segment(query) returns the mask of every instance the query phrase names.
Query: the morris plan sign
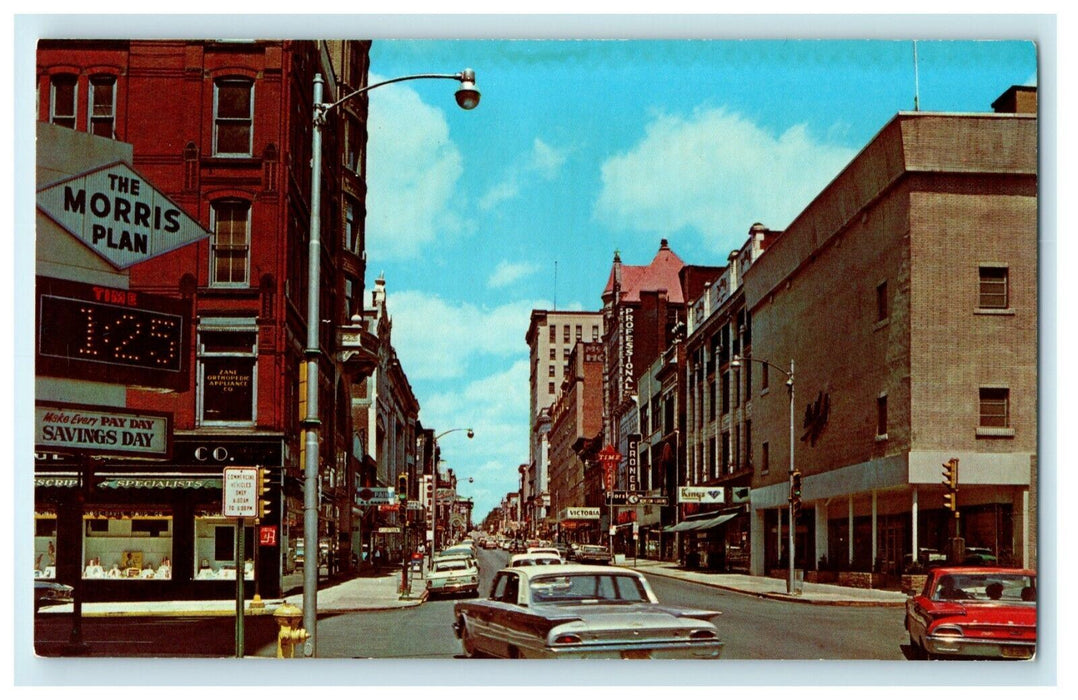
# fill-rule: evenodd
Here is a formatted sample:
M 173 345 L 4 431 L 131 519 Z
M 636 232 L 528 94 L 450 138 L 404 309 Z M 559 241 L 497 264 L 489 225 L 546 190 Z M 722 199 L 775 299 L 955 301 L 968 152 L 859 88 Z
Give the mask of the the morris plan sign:
M 51 184 L 37 191 L 37 207 L 59 225 L 116 268 L 123 269 L 210 236 L 207 231 L 125 163 L 118 162 Z
M 35 404 L 35 449 L 39 452 L 77 452 L 92 455 L 118 455 L 159 458 L 167 458 L 171 451 L 171 415 L 154 412 L 138 412 L 108 407 L 45 403 Z

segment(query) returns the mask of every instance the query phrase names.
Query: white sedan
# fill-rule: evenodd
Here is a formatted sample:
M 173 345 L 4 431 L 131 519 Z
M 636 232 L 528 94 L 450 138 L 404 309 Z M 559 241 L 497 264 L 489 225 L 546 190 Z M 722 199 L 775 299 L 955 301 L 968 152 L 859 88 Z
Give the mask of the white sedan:
M 426 576 L 426 581 L 428 597 L 439 594 L 464 593 L 478 596 L 479 573 L 475 560 L 469 557 L 447 557 L 445 558 L 436 558 Z
M 482 655 L 507 658 L 603 658 L 646 659 L 719 658 L 723 645 L 711 618 L 721 614 L 717 611 L 685 608 L 660 604 L 644 576 L 633 570 L 615 567 L 564 564 L 549 566 L 533 566 L 501 569 L 495 576 L 489 598 L 455 603 L 453 628 L 468 656 Z

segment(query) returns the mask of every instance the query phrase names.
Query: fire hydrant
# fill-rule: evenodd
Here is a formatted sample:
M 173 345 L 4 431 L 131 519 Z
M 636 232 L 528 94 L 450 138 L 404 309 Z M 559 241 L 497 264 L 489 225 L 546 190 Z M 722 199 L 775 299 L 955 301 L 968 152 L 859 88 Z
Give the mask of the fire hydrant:
M 294 658 L 296 647 L 304 643 L 310 636 L 308 632 L 299 626 L 302 616 L 302 611 L 299 607 L 286 603 L 274 610 L 274 617 L 279 627 L 279 632 L 277 640 L 277 658 Z

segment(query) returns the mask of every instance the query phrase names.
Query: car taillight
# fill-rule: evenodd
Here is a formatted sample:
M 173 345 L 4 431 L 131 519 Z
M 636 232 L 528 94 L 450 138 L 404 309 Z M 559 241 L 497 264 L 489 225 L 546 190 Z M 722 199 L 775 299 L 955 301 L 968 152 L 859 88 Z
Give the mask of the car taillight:
M 689 637 L 692 639 L 714 639 L 718 636 L 713 631 L 709 630 L 695 630 L 690 633 Z
M 959 637 L 964 636 L 963 630 L 959 627 L 951 625 L 942 625 L 932 630 L 932 634 L 935 636 L 950 636 Z
M 553 644 L 578 644 L 582 642 L 581 637 L 575 634 L 561 634 L 553 640 Z

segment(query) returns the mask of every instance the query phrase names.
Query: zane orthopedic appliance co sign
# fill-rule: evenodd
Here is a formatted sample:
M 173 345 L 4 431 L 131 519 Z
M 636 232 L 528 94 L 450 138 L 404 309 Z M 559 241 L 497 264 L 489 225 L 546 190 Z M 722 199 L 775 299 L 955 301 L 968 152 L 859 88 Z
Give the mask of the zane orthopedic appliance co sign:
M 118 162 L 46 186 L 37 192 L 37 207 L 60 226 L 117 269 L 122 269 L 210 236 L 199 224 L 126 164 Z

